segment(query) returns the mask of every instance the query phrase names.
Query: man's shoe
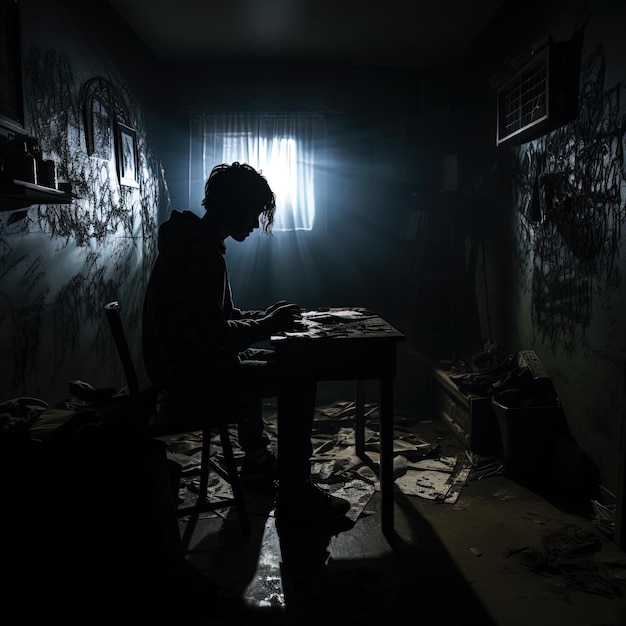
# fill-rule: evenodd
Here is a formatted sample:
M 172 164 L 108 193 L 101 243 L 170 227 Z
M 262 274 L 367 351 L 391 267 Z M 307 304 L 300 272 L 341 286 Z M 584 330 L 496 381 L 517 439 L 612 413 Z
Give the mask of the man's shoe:
M 349 501 L 333 495 L 328 491 L 308 480 L 302 489 L 296 493 L 288 495 L 280 492 L 277 497 L 275 516 L 280 523 L 314 524 L 322 522 L 337 520 L 345 516 L 350 511 L 351 505 Z

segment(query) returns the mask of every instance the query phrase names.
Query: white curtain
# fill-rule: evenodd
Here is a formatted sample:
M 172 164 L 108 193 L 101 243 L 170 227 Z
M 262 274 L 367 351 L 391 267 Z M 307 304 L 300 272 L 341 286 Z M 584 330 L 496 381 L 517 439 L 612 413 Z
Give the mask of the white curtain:
M 192 113 L 190 120 L 191 137 L 190 154 L 190 204 L 198 186 L 203 192 L 203 184 L 216 164 L 238 162 L 250 164 L 265 176 L 276 195 L 277 207 L 274 225 L 274 231 L 312 230 L 320 215 L 315 212 L 321 195 L 324 191 L 320 163 L 325 156 L 326 128 L 325 120 L 321 115 L 296 112 L 292 113 L 232 113 L 228 114 Z

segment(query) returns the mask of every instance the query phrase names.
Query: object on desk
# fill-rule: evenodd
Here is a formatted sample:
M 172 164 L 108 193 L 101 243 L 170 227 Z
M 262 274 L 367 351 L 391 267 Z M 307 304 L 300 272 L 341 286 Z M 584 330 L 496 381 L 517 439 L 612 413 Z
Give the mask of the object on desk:
M 346 307 L 315 310 L 302 311 L 300 321 L 291 329 L 271 337 L 272 341 L 288 338 L 295 339 L 359 338 L 366 336 L 372 339 L 376 338 L 398 336 L 398 331 L 377 315 L 370 310 L 360 307 Z
M 358 319 L 363 317 L 365 309 L 348 307 L 350 308 L 326 308 L 314 310 L 304 310 L 301 314 L 303 318 L 308 320 L 315 319 L 330 319 L 335 318 L 354 319 Z
M 363 319 L 367 317 L 372 317 L 374 314 L 364 309 L 358 309 L 350 308 L 348 309 L 331 309 L 329 313 L 332 318 L 335 318 L 347 320 L 358 320 Z

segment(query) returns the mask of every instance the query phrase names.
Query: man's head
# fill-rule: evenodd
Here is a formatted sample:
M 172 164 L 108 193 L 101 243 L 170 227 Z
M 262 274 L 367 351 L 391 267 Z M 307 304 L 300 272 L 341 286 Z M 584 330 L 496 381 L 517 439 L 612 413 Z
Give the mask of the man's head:
M 235 162 L 230 165 L 225 163 L 215 166 L 205 184 L 205 194 L 202 204 L 207 212 L 207 217 L 217 224 L 224 233 L 238 241 L 243 241 L 254 229 L 262 226 L 264 232 L 270 235 L 276 207 L 274 194 L 264 176 L 249 165 Z

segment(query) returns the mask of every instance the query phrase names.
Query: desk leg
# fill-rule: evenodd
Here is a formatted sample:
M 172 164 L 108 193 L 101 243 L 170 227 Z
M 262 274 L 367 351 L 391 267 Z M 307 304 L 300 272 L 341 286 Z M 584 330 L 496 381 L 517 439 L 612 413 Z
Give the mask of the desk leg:
M 380 399 L 380 470 L 379 474 L 381 506 L 381 527 L 384 535 L 391 541 L 394 530 L 394 491 L 393 468 L 393 423 L 394 419 L 393 408 L 393 379 L 389 377 L 381 378 Z
M 282 399 L 283 395 L 283 390 L 279 387 L 277 398 L 277 449 L 279 476 L 279 489 L 288 484 L 288 474 L 291 463 L 291 450 L 288 442 L 290 439 L 289 434 L 290 422 L 288 412 Z
M 364 431 L 365 427 L 365 419 L 364 402 L 365 394 L 364 390 L 365 384 L 364 380 L 355 380 L 355 387 L 355 449 L 357 457 L 361 459 L 364 459 L 365 443 L 365 435 Z

